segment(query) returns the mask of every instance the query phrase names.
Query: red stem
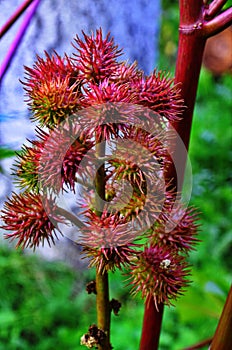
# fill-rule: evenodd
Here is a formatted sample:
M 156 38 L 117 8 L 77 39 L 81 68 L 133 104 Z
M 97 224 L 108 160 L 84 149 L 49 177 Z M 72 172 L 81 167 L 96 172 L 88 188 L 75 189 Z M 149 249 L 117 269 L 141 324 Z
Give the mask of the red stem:
M 218 15 L 218 16 L 205 23 L 204 22 L 203 31 L 205 36 L 208 37 L 212 36 L 217 34 L 232 24 L 232 7 L 226 10 Z
M 209 350 L 226 350 L 231 349 L 232 343 L 232 287 L 231 287 L 221 316 L 211 345 Z
M 20 16 L 34 0 L 26 0 L 22 5 L 18 7 L 18 8 L 13 14 L 2 27 L 0 30 L 0 37 L 1 39 L 4 35 L 16 21 Z
M 3 62 L 1 66 L 0 73 L 0 80 L 2 79 L 7 71 L 14 56 L 15 55 L 18 48 L 29 25 L 31 20 L 35 13 L 40 2 L 40 0 L 35 0 L 33 4 L 31 4 L 30 9 L 29 7 L 27 14 L 26 12 L 25 18 L 12 44 L 9 49 Z
M 200 349 L 211 344 L 212 340 L 212 338 L 209 338 L 205 340 L 198 343 L 194 345 L 184 349 L 185 350 L 195 350 Z
M 207 17 L 211 18 L 212 17 L 218 13 L 226 2 L 228 1 L 226 0 L 216 0 L 212 1 L 209 5 L 208 9 L 206 11 Z
M 180 0 L 180 19 L 179 38 L 178 51 L 175 76 L 175 83 L 181 83 L 181 96 L 186 107 L 182 115 L 181 121 L 173 123 L 171 123 L 183 141 L 186 148 L 188 150 L 192 121 L 193 111 L 195 103 L 197 89 L 202 60 L 206 40 L 199 29 L 196 24 L 202 16 L 203 0 Z M 173 187 L 180 189 L 183 183 L 186 163 L 186 154 L 180 146 L 179 148 L 177 142 L 174 150 L 173 159 L 179 159 L 180 165 L 180 170 L 177 178 L 174 164 L 170 165 L 167 178 L 172 180 Z
M 175 83 L 181 83 L 181 96 L 186 107 L 182 115 L 182 120 L 171 124 L 175 129 L 183 141 L 186 148 L 188 151 L 192 119 L 196 96 L 204 49 L 207 36 L 214 34 L 213 30 L 207 28 L 207 22 L 203 16 L 206 15 L 204 1 L 202 0 L 179 0 L 180 18 L 178 53 L 176 65 Z M 159 313 L 157 311 L 153 299 L 151 298 L 145 309 L 142 333 L 140 346 L 140 350 L 157 350 L 158 346 L 162 320 L 163 305 Z M 178 146 L 178 142 L 175 144 L 173 158 L 179 161 L 180 167 L 177 178 L 174 162 L 169 166 L 167 174 L 167 183 L 171 183 L 171 188 L 180 190 L 183 184 L 186 161 L 186 152 L 183 152 Z M 224 29 L 225 25 L 228 25 L 228 18 L 230 14 L 227 9 L 224 15 L 219 15 L 217 21 L 217 18 L 210 21 L 208 27 L 212 26 L 212 21 L 218 22 L 217 27 L 217 31 Z M 221 6 L 223 1 L 220 1 Z M 219 1 L 217 5 L 219 7 Z
M 188 148 L 192 117 L 196 94 L 204 47 L 205 43 L 205 39 L 201 38 L 196 30 L 189 33 L 185 28 L 193 27 L 201 15 L 202 6 L 203 0 L 179 0 L 180 10 L 180 26 L 178 52 L 178 56 L 176 66 L 176 74 L 175 83 L 181 83 L 182 95 L 186 108 L 183 114 L 183 120 L 172 125 L 176 129 L 183 141 L 187 149 Z M 157 350 L 158 346 L 162 320 L 163 306 L 160 305 L 160 312 L 157 312 L 153 299 L 151 298 L 145 309 L 140 350 Z M 178 189 L 180 189 L 183 182 L 186 159 L 185 154 L 181 154 L 176 143 L 174 151 L 174 159 L 179 159 L 181 163 L 180 172 L 177 177 L 174 163 L 172 163 L 168 169 L 167 178 L 167 183 L 171 183 L 171 187 L 177 188 L 177 180 L 178 182 Z
M 163 313 L 164 306 L 163 304 L 159 304 L 159 311 L 156 310 L 155 304 L 152 298 L 146 300 L 145 309 L 145 314 L 143 324 L 143 330 L 141 339 L 140 350 L 153 350 L 158 349 L 159 340 L 161 328 Z

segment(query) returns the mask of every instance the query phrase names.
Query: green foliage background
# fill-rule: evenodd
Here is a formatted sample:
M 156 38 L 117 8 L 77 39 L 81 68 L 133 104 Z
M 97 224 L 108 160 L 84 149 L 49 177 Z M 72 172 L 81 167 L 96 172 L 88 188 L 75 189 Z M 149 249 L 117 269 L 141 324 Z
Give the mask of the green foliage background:
M 185 295 L 177 302 L 175 307 L 165 309 L 160 345 L 160 350 L 179 350 L 213 335 L 229 289 L 231 277 L 230 273 L 232 265 L 230 257 L 232 236 L 230 220 L 232 212 L 231 204 L 232 200 L 231 182 L 232 178 L 231 167 L 232 157 L 231 144 L 232 126 L 231 119 L 232 101 L 231 97 L 232 85 L 231 76 L 223 76 L 217 82 L 208 71 L 203 69 L 201 74 L 194 117 L 190 148 L 190 157 L 193 170 L 193 188 L 191 203 L 200 208 L 202 225 L 200 235 L 201 242 L 191 255 L 190 260 L 193 266 L 192 283 Z M 0 350 L 64 350 L 81 350 L 80 338 L 91 323 L 96 322 L 95 307 L 95 297 L 84 292 L 86 282 L 92 278 L 92 271 L 74 271 L 68 266 L 59 262 L 45 262 L 37 257 L 12 250 L 3 243 L 0 250 Z M 123 305 L 119 316 L 112 316 L 112 342 L 115 350 L 133 350 L 138 348 L 143 314 L 143 303 L 139 298 L 133 299 L 129 296 L 129 287 L 124 286 L 126 277 L 117 272 L 110 276 L 111 288 L 111 296 L 121 301 Z M 163 10 L 160 46 L 161 50 L 159 68 L 173 71 L 177 46 L 178 11 L 176 2 L 172 6 L 170 1 L 163 1 Z

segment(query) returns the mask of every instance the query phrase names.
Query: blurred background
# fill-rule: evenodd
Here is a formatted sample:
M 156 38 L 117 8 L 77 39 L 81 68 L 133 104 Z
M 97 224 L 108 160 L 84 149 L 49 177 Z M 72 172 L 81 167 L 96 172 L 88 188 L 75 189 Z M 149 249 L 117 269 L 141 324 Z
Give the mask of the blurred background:
M 232 265 L 231 260 L 232 236 L 230 219 L 232 215 L 231 167 L 232 157 L 231 143 L 232 129 L 231 115 L 232 105 L 232 80 L 231 76 L 232 60 L 232 28 L 218 36 L 210 39 L 206 48 L 194 115 L 190 147 L 190 156 L 193 172 L 193 187 L 191 203 L 200 209 L 202 225 L 200 235 L 201 242 L 190 256 L 190 261 L 193 266 L 192 283 L 187 292 L 173 307 L 165 309 L 160 345 L 160 350 L 179 350 L 212 336 L 214 332 L 230 286 Z M 165 0 L 155 1 L 108 1 L 41 0 L 36 12 L 12 62 L 1 83 L 0 118 L 1 133 L 0 138 L 0 206 L 14 188 L 10 169 L 14 160 L 14 151 L 19 150 L 27 138 L 33 138 L 35 125 L 30 122 L 22 86 L 18 80 L 24 77 L 24 65 L 32 66 L 37 54 L 42 56 L 45 49 L 50 53 L 54 49 L 60 54 L 73 52 L 70 43 L 76 34 L 81 35 L 81 30 L 88 32 L 102 26 L 104 33 L 111 32 L 119 46 L 124 48 L 125 58 L 131 61 L 137 60 L 139 67 L 149 74 L 154 67 L 174 74 L 178 37 L 178 1 Z M 62 240 L 53 248 L 39 249 L 38 253 L 15 251 L 14 246 L 0 239 L 0 350 L 28 350 L 32 348 L 38 350 L 68 350 L 81 349 L 80 338 L 87 330 L 88 326 L 96 321 L 95 308 L 95 296 L 85 293 L 85 284 L 94 277 L 94 271 L 86 270 L 86 264 L 80 258 L 79 252 L 66 240 Z M 110 274 L 111 296 L 123 302 L 120 316 L 112 316 L 112 342 L 115 350 L 133 350 L 138 348 L 140 337 L 143 313 L 143 302 L 138 298 L 131 298 L 125 282 L 126 276 L 118 273 Z M 3 62 L 9 48 L 24 18 L 20 18 L 1 40 L 0 62 Z M 23 1 L 9 1 L 1 0 L 0 25 L 2 25 Z

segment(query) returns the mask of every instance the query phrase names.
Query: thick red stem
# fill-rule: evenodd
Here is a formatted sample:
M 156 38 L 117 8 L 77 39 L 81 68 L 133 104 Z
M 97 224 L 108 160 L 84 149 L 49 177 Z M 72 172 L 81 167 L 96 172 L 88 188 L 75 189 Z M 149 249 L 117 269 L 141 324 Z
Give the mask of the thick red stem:
M 145 314 L 143 324 L 143 330 L 141 339 L 140 350 L 153 350 L 158 349 L 159 339 L 161 328 L 163 313 L 164 306 L 163 304 L 159 304 L 159 311 L 157 311 L 155 304 L 152 298 L 152 300 L 147 299 L 146 301 L 145 310 Z
M 175 76 L 175 83 L 180 83 L 181 91 L 181 96 L 186 107 L 182 115 L 182 119 L 178 122 L 172 123 L 172 128 L 173 126 L 181 138 L 187 150 L 188 150 L 193 113 L 195 102 L 198 83 L 202 60 L 206 39 L 202 34 L 201 29 L 197 27 L 196 23 L 200 22 L 203 10 L 203 0 L 182 0 L 180 3 L 180 17 L 179 38 L 178 51 Z M 175 188 L 181 189 L 183 182 L 186 163 L 186 154 L 182 147 L 178 147 L 178 143 L 175 144 L 174 149 L 173 159 L 178 162 L 180 166 L 177 179 L 174 163 L 169 168 L 167 178 L 168 180 L 172 179 L 172 187 Z
M 181 96 L 186 107 L 183 112 L 181 121 L 172 123 L 172 128 L 173 126 L 184 143 L 186 150 L 188 150 L 189 144 L 192 119 L 196 96 L 202 60 L 206 39 L 210 36 L 222 30 L 231 23 L 231 9 L 226 10 L 225 12 L 207 22 L 207 16 L 214 14 L 223 5 L 224 1 L 214 1 L 214 4 L 207 13 L 207 10 L 203 0 L 179 0 L 180 18 L 179 34 L 178 53 L 176 65 L 175 83 L 179 83 L 181 88 Z M 158 346 L 162 320 L 163 306 L 159 305 L 161 312 L 157 312 L 152 298 L 145 309 L 140 350 L 157 350 Z M 183 184 L 186 161 L 186 151 L 184 152 L 182 147 L 178 147 L 178 141 L 173 148 L 173 158 L 175 161 L 171 163 L 167 171 L 166 183 L 170 183 L 170 188 L 181 190 Z M 178 163 L 178 179 L 174 164 Z
M 171 125 L 176 129 L 183 141 L 187 149 L 188 149 L 193 110 L 195 101 L 198 82 L 201 65 L 205 42 L 205 39 L 200 36 L 198 30 L 192 31 L 190 35 L 185 29 L 193 26 L 201 16 L 203 0 L 182 0 L 180 3 L 180 27 L 179 38 L 178 55 L 176 67 L 176 74 L 175 83 L 181 83 L 181 92 L 186 108 L 183 114 L 183 119 L 179 122 Z M 140 350 L 154 350 L 158 349 L 159 338 L 160 334 L 163 310 L 163 306 L 159 305 L 160 310 L 158 313 L 153 300 L 151 298 L 150 302 L 145 309 Z M 181 154 L 180 150 L 177 145 L 174 151 L 174 157 L 180 161 L 181 167 L 181 171 L 177 178 L 174 164 L 171 165 L 168 170 L 167 182 L 171 183 L 171 187 L 177 188 L 177 181 L 179 190 L 183 183 L 186 160 L 186 154 Z

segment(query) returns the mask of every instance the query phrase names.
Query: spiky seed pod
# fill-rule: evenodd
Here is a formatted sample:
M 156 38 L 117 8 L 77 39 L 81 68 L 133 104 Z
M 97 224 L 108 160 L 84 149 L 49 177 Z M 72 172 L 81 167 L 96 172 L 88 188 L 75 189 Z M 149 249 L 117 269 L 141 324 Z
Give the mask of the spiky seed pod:
M 80 240 L 83 247 L 83 252 L 90 260 L 90 267 L 95 266 L 100 274 L 105 271 L 112 270 L 114 271 L 116 267 L 120 269 L 125 265 L 129 264 L 132 257 L 139 254 L 136 248 L 140 246 L 135 243 L 131 243 L 134 239 L 133 235 L 127 227 L 125 229 L 125 222 L 116 215 L 110 214 L 106 211 L 103 211 L 102 215 L 99 216 L 89 209 L 85 214 L 88 219 L 86 226 L 82 228 L 82 232 Z
M 89 268 L 95 266 L 98 273 L 103 273 L 106 271 L 115 271 L 115 268 L 122 269 L 122 267 L 130 264 L 131 257 L 137 255 L 136 251 L 133 249 L 136 245 L 131 243 L 131 244 L 125 245 L 106 247 L 100 247 L 94 248 L 89 246 L 83 245 L 83 252 L 90 260 Z M 103 238 L 103 243 L 106 240 Z M 95 230 L 93 236 L 95 236 Z
M 180 120 L 178 119 L 183 110 L 183 101 L 180 96 L 180 90 L 179 86 L 174 84 L 172 79 L 165 76 L 162 72 L 158 72 L 154 71 L 152 75 L 147 77 L 143 77 L 138 81 L 132 84 L 132 88 L 137 94 L 137 99 L 136 103 L 144 106 L 149 108 L 153 111 L 157 113 L 161 116 L 166 118 L 170 121 Z
M 89 83 L 86 90 L 86 103 L 89 105 L 97 104 L 101 104 L 109 102 L 115 103 L 119 102 L 130 103 L 134 101 L 135 101 L 135 95 L 130 89 L 130 87 L 128 83 L 124 83 L 123 80 L 120 84 L 113 83 L 115 82 L 110 82 L 108 78 L 106 78 L 98 85 L 96 85 L 92 83 Z
M 133 162 L 129 160 L 123 159 L 119 159 L 115 158 L 111 160 L 109 160 L 109 166 L 108 171 L 112 171 L 110 176 L 112 181 L 116 181 L 125 180 L 130 182 L 132 186 L 136 188 L 137 187 L 139 188 L 140 192 L 145 193 L 146 189 L 146 182 L 144 174 L 142 170 Z
M 120 211 L 120 216 L 122 216 L 126 221 L 130 221 L 137 217 L 138 220 L 138 216 L 143 209 L 146 201 L 146 196 L 145 194 L 141 192 L 137 193 L 134 190 L 134 192 L 129 200 Z M 119 202 L 120 204 L 120 200 L 119 198 Z
M 45 144 L 42 156 L 40 160 L 39 168 L 40 180 L 43 186 L 56 192 L 63 190 L 65 185 L 73 191 L 75 190 L 76 177 L 81 160 L 85 157 L 85 161 L 88 161 L 88 157 L 86 154 L 93 146 L 93 142 L 88 135 L 80 132 L 80 126 L 76 123 L 70 126 L 67 122 L 62 129 L 54 129 L 50 134 L 49 138 Z
M 144 251 L 138 258 L 131 267 L 131 275 L 132 293 L 136 294 L 141 291 L 142 298 L 153 298 L 157 309 L 158 310 L 160 302 L 168 305 L 172 305 L 172 300 L 175 300 L 178 296 L 182 294 L 183 290 L 190 282 L 186 279 L 189 275 L 189 269 L 184 257 L 179 255 L 176 251 L 163 247 L 153 246 L 149 246 L 144 249 Z
M 56 53 L 50 57 L 45 51 L 46 58 L 44 59 L 37 57 L 37 61 L 34 65 L 33 68 L 25 67 L 27 76 L 25 82 L 23 82 L 28 97 L 27 101 L 31 110 L 33 113 L 32 120 L 37 120 L 41 126 L 46 126 L 52 128 L 64 120 L 66 116 L 70 115 L 82 108 L 82 103 L 83 101 L 81 89 L 81 81 L 76 70 L 72 65 L 68 57 L 62 58 Z
M 160 172 L 162 168 L 161 164 L 161 160 L 157 159 L 155 155 L 151 153 L 149 148 L 151 148 L 151 151 L 155 151 L 155 149 L 151 147 L 142 147 L 146 142 L 145 140 L 141 140 L 135 139 L 130 138 L 130 140 L 126 140 L 121 143 L 115 143 L 115 147 L 116 149 L 113 153 L 114 157 L 116 157 L 109 161 L 109 173 L 111 169 L 111 177 L 116 180 L 121 180 L 121 179 L 129 181 L 134 188 L 138 188 L 140 192 L 145 193 L 146 181 L 149 180 L 155 186 L 156 181 L 160 176 Z
M 111 178 L 106 183 L 106 200 L 108 203 L 107 207 L 109 212 L 112 213 L 122 220 L 131 225 L 131 229 L 134 233 L 134 237 L 139 236 L 149 229 L 159 218 L 162 211 L 164 200 L 165 198 L 163 194 L 163 185 L 157 181 L 150 192 L 146 194 L 146 187 L 144 187 L 144 192 L 142 192 L 136 187 L 129 186 L 127 180 L 126 182 L 118 181 L 111 182 Z M 94 208 L 94 201 L 89 196 L 89 203 L 92 203 L 92 207 Z
M 14 232 L 5 235 L 6 238 L 12 240 L 18 240 L 16 247 L 26 248 L 27 247 L 34 248 L 38 247 L 41 242 L 43 245 L 46 240 L 50 246 L 51 242 L 54 244 L 57 237 L 54 221 L 57 223 L 64 223 L 65 221 L 61 216 L 56 213 L 56 206 L 55 201 L 51 198 L 44 200 L 47 202 L 46 206 L 49 212 L 49 214 L 45 211 L 40 195 L 36 194 L 32 194 L 28 192 L 23 193 L 18 195 L 14 193 L 12 194 L 12 198 L 5 202 L 2 218 L 5 224 L 1 228 Z M 52 218 L 53 222 L 49 219 L 49 216 Z
M 16 175 L 17 177 L 15 181 L 18 186 L 22 189 L 26 188 L 25 189 L 30 191 L 39 192 L 38 185 L 38 166 L 42 148 L 42 144 L 38 142 L 35 144 L 34 142 L 34 147 L 22 146 L 21 152 L 17 154 L 18 158 L 13 166 L 13 175 Z
M 32 146 L 23 145 L 21 151 L 17 153 L 17 158 L 13 166 L 13 173 L 16 177 L 15 181 L 18 186 L 22 189 L 35 192 L 39 192 L 38 179 L 38 170 L 40 159 L 44 146 L 44 144 L 48 138 L 48 134 L 37 127 L 36 132 L 38 138 L 37 140 L 29 141 Z
M 85 124 L 95 128 L 95 132 L 98 141 L 109 140 L 113 136 L 118 137 L 119 133 L 125 131 L 125 125 L 128 121 L 128 115 L 132 112 L 130 107 L 128 111 L 128 104 L 133 102 L 134 99 L 133 94 L 130 90 L 128 84 L 120 84 L 110 83 L 106 77 L 98 86 L 90 82 L 86 91 L 85 101 L 87 105 L 92 107 L 86 109 L 83 113 L 81 117 Z
M 142 71 L 139 70 L 137 66 L 137 62 L 132 63 L 134 64 L 129 64 L 126 62 L 121 62 L 123 63 L 119 63 L 115 70 L 109 78 L 109 80 L 117 84 L 128 83 L 131 85 L 132 82 L 135 83 L 142 78 L 143 74 Z
M 142 131 L 129 136 L 137 136 L 133 139 L 129 138 L 118 145 L 116 142 L 114 153 L 113 151 L 114 158 L 108 160 L 107 175 L 107 183 L 115 188 L 115 193 L 111 203 L 112 207 L 121 207 L 120 213 L 127 221 L 137 217 L 137 224 L 141 225 L 146 222 L 146 226 L 150 227 L 157 218 L 161 212 L 164 201 L 165 201 L 164 190 L 165 183 L 162 184 L 163 158 L 160 160 L 156 158 L 156 151 L 159 151 L 158 158 L 161 153 L 161 148 L 154 139 Z M 142 135 L 153 141 L 149 147 L 141 147 L 141 143 L 146 146 L 147 140 L 142 140 Z M 127 192 L 125 197 L 120 189 L 120 182 L 122 188 Z M 138 216 L 145 207 L 146 204 L 146 209 Z M 127 183 L 126 188 L 122 183 Z M 131 189 L 131 194 L 127 191 Z
M 105 200 L 108 202 L 112 201 L 115 198 L 116 194 L 116 190 L 115 186 L 111 183 L 110 182 L 106 182 L 105 187 Z
M 89 37 L 83 31 L 84 40 L 82 40 L 77 36 L 73 45 L 78 52 L 79 53 L 74 53 L 74 63 L 77 69 L 80 73 L 80 77 L 86 82 L 92 82 L 98 85 L 101 81 L 110 76 L 116 69 L 118 65 L 117 61 L 117 57 L 121 55 L 121 50 L 118 50 L 118 46 L 114 44 L 113 38 L 110 38 L 109 32 L 104 40 L 101 29 L 97 29 L 95 37 L 93 32 Z
M 167 147 L 167 142 L 169 139 L 169 135 L 167 131 L 163 129 L 163 128 L 156 119 L 155 126 L 153 120 L 151 126 L 149 121 L 148 126 L 146 130 L 138 127 L 131 126 L 127 128 L 124 138 L 132 141 L 137 143 L 146 149 L 150 152 L 150 161 L 153 157 L 159 165 L 159 170 L 164 169 L 164 165 L 169 162 L 169 157 Z
M 63 58 L 54 51 L 54 54 L 50 56 L 45 50 L 45 59 L 37 55 L 37 61 L 34 63 L 33 68 L 27 67 L 25 67 L 27 73 L 29 77 L 30 82 L 36 84 L 46 80 L 46 78 L 51 79 L 56 76 L 66 77 L 67 73 L 68 72 L 73 72 L 74 76 L 76 73 L 76 71 L 73 66 L 69 58 L 65 55 L 65 58 Z M 27 86 L 27 82 L 23 83 Z
M 161 214 L 161 219 L 148 232 L 151 244 L 153 245 L 155 244 L 161 247 L 163 246 L 170 247 L 170 249 L 173 249 L 187 253 L 194 249 L 194 245 L 198 242 L 197 235 L 200 224 L 198 223 L 198 219 L 196 210 L 192 207 L 186 208 L 183 205 L 179 204 L 176 208 L 167 210 L 165 214 L 166 220 Z
M 127 130 L 129 121 L 129 116 L 133 115 L 135 107 L 132 103 L 126 103 L 125 101 L 131 100 L 131 96 L 129 92 L 127 94 L 127 87 L 113 85 L 109 86 L 105 80 L 100 86 L 93 86 L 92 90 L 86 93 L 86 102 L 89 106 L 81 111 L 81 123 L 88 129 L 90 134 L 96 135 L 96 141 L 99 142 L 121 136 L 125 134 Z M 110 88 L 105 91 L 104 84 Z M 111 89 L 115 92 L 110 93 Z M 102 97 L 102 102 L 99 101 Z M 97 96 L 95 94 L 97 90 Z

